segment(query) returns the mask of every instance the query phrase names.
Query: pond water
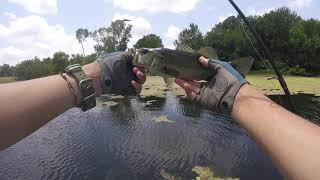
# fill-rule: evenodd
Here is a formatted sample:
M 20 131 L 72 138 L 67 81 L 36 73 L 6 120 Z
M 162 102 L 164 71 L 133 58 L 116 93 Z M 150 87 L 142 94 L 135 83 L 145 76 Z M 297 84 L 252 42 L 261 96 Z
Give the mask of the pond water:
M 0 153 L 0 180 L 21 179 L 25 180 L 32 179 L 122 179 L 164 179 L 163 172 L 184 179 L 195 179 L 196 175 L 191 169 L 196 166 L 210 167 L 218 177 L 237 177 L 241 179 L 283 179 L 270 160 L 247 134 L 227 117 L 207 111 L 181 98 L 175 96 L 168 92 L 166 98 L 151 97 L 147 98 L 137 98 L 105 97 L 100 100 L 99 106 L 84 113 L 77 109 L 72 109 L 61 115 L 22 141 Z M 306 95 L 293 96 L 300 113 L 318 123 L 320 105 L 319 98 Z

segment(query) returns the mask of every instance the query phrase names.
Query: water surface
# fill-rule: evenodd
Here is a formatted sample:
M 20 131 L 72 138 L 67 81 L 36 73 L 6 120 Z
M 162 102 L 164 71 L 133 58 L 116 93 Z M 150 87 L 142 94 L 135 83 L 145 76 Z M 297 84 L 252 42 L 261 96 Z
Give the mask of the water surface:
M 77 109 L 72 109 L 61 115 L 22 141 L 0 153 L 0 180 L 21 179 L 25 180 L 32 179 L 122 179 L 163 179 L 159 171 L 164 170 L 174 176 L 186 179 L 194 179 L 196 175 L 192 171 L 193 166 L 209 166 L 220 177 L 237 177 L 243 179 L 283 179 L 270 160 L 247 134 L 227 117 L 212 113 L 173 95 L 169 91 L 166 98 L 151 97 L 147 98 L 105 98 L 99 106 L 84 113 Z M 319 121 L 319 98 L 309 96 L 305 97 L 295 96 L 295 103 L 299 103 L 299 112 L 315 121 Z

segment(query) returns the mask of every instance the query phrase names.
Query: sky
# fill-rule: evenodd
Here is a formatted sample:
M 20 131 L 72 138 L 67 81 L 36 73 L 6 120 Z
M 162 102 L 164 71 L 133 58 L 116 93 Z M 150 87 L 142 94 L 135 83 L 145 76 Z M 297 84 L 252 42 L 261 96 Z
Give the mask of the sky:
M 133 25 L 132 34 L 132 38 L 129 43 L 129 48 L 139 39 L 144 35 L 152 33 L 159 35 L 162 39 L 165 47 L 173 48 L 173 42 L 177 37 L 180 31 L 191 23 L 197 23 L 204 34 L 215 25 L 231 15 L 236 15 L 236 11 L 232 7 L 227 0 L 116 0 L 12 0 L 0 0 L 0 65 L 5 64 L 14 65 L 24 60 L 30 59 L 36 56 L 42 58 L 52 56 L 54 52 L 61 51 L 71 54 L 81 53 L 81 47 L 75 37 L 75 31 L 79 28 L 87 28 L 91 31 L 104 26 L 109 26 L 111 21 L 119 19 L 131 19 L 129 23 Z M 295 11 L 304 18 L 316 18 L 320 19 L 320 0 L 270 0 L 266 1 L 246 0 L 234 0 L 246 15 L 260 15 L 271 10 L 284 6 L 289 7 Z M 86 54 L 94 52 L 93 46 L 95 41 L 88 39 L 84 44 Z

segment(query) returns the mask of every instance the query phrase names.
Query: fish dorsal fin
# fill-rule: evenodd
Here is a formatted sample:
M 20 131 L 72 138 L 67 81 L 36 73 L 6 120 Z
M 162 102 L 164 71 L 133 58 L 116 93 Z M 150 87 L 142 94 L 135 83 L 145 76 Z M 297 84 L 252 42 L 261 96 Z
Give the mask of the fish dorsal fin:
M 218 56 L 215 50 L 215 49 L 212 48 L 212 47 L 206 46 L 208 47 L 204 47 L 199 50 L 198 53 L 205 57 L 209 59 L 218 59 Z
M 244 75 L 248 74 L 252 66 L 254 59 L 251 57 L 242 57 L 244 58 L 240 58 L 230 61 L 230 65 L 236 69 L 240 74 Z
M 177 44 L 176 42 L 176 50 L 187 52 L 194 53 L 195 52 L 192 48 L 187 45 L 180 43 L 182 44 Z

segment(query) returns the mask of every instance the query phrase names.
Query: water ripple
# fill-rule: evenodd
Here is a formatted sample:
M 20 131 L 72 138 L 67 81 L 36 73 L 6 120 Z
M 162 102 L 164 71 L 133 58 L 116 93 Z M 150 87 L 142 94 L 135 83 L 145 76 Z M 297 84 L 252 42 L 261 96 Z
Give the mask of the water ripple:
M 212 113 L 168 93 L 166 98 L 151 97 L 147 98 L 122 98 L 112 99 L 114 106 L 100 106 L 84 113 L 76 109 L 71 109 L 22 141 L 0 153 L 0 180 L 21 179 L 25 180 L 32 179 L 153 179 L 163 179 L 159 171 L 164 170 L 172 175 L 186 179 L 195 178 L 191 170 L 195 166 L 208 166 L 213 168 L 218 176 L 222 177 L 226 176 L 239 177 L 243 179 L 281 179 L 281 177 L 268 158 L 259 148 L 249 136 L 228 117 Z M 302 105 L 299 110 L 317 121 L 320 104 L 316 103 L 312 106 Z M 154 121 L 159 117 L 166 117 L 169 121 Z M 320 100 L 317 98 L 311 102 Z

